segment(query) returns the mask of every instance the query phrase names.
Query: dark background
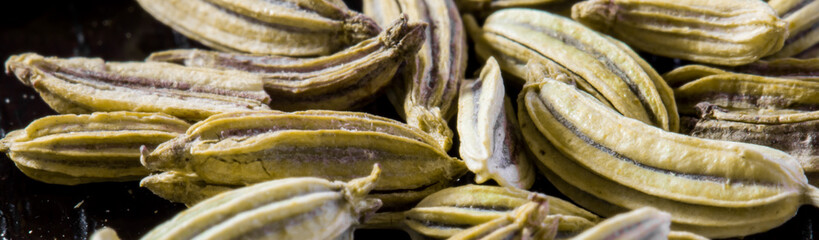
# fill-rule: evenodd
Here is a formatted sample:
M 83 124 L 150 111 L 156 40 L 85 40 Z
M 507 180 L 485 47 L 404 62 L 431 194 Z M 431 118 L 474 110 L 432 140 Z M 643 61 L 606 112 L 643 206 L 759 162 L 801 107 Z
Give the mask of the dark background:
M 5 1 L 0 9 L 0 59 L 6 59 L 13 54 L 35 52 L 45 56 L 69 57 L 78 56 L 103 58 L 110 61 L 141 61 L 152 52 L 176 48 L 206 48 L 201 45 L 175 32 L 152 18 L 133 1 L 123 0 L 86 0 L 82 1 Z M 114 228 L 123 239 L 136 239 L 157 225 L 185 208 L 183 204 L 175 204 L 155 196 L 147 190 L 139 187 L 137 182 L 88 184 L 77 186 L 50 185 L 34 181 L 23 175 L 5 155 L 0 155 L 0 239 L 86 239 L 97 229 L 106 226 Z M 0 74 L 0 137 L 11 131 L 22 128 L 35 119 L 56 113 L 42 101 L 37 93 L 10 75 Z M 766 233 L 750 236 L 744 239 L 814 239 L 814 222 L 819 221 L 819 212 L 817 208 L 805 206 L 800 209 L 798 215 L 782 226 Z M 392 117 L 397 116 L 383 97 L 362 110 Z M 357 239 L 380 239 L 388 235 L 399 235 L 395 239 L 407 238 L 404 233 L 393 231 L 356 231 Z M 644 55 L 662 74 L 681 63 L 675 60 Z M 561 197 L 544 179 L 539 178 L 534 190 Z M 472 58 L 466 75 L 471 75 L 481 64 Z M 348 0 L 350 8 L 360 10 L 360 1 Z M 470 176 L 461 181 L 469 181 Z

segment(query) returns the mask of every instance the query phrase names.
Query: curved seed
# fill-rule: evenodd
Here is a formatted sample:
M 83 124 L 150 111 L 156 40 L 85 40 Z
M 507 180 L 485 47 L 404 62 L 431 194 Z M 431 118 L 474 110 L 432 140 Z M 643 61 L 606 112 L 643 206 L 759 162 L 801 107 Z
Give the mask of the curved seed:
M 468 228 L 499 218 L 530 201 L 529 197 L 535 195 L 539 198 L 549 199 L 549 217 L 557 219 L 558 229 L 558 236 L 570 236 L 588 228 L 598 221 L 598 217 L 566 201 L 553 197 L 512 188 L 477 185 L 466 185 L 442 190 L 427 197 L 412 209 L 407 211 L 403 214 L 406 218 L 403 223 L 411 230 L 425 236 L 437 238 L 448 238 Z
M 636 60 L 619 46 L 601 35 L 571 20 L 542 11 L 519 9 L 508 9 L 493 13 L 485 22 L 482 31 L 469 31 L 476 40 L 479 50 L 482 43 L 487 43 L 492 51 L 502 56 L 493 55 L 502 62 L 509 58 L 504 52 L 528 52 L 525 56 L 540 56 L 533 59 L 542 64 L 550 61 L 555 63 L 586 82 L 580 85 L 589 86 L 594 89 L 593 94 L 601 96 L 623 115 L 643 121 L 665 129 L 670 129 L 669 111 L 651 77 Z M 529 57 L 518 60 L 518 66 L 528 63 Z
M 572 8 L 572 18 L 598 31 L 608 34 L 627 43 L 631 46 L 654 54 L 713 64 L 734 66 L 750 63 L 762 57 L 775 53 L 781 49 L 788 35 L 787 22 L 779 18 L 771 7 L 761 1 L 751 0 L 708 1 L 686 0 L 679 1 L 665 0 L 637 1 L 631 0 L 591 0 L 575 4 Z
M 606 110 L 567 85 L 554 81 L 542 82 L 539 93 L 532 91 L 526 93 L 526 106 L 538 128 L 557 148 L 582 164 L 601 174 L 613 171 L 602 169 L 606 166 L 622 168 L 614 180 L 628 186 L 634 186 L 648 193 L 692 203 L 720 206 L 751 206 L 772 202 L 798 194 L 802 187 L 799 176 L 802 171 L 788 168 L 795 164 L 794 159 L 780 152 L 776 155 L 770 155 L 766 152 L 756 153 L 754 149 L 744 149 L 744 145 L 735 146 L 728 142 L 710 141 L 672 134 L 635 123 L 616 120 L 621 117 Z M 615 128 L 629 131 L 615 134 L 597 129 L 596 124 L 604 119 L 610 120 Z M 673 187 L 678 184 L 695 185 L 699 188 Z M 675 151 L 652 151 L 656 147 L 670 148 Z M 724 183 L 733 186 L 732 191 L 724 192 Z M 634 139 L 651 138 L 650 143 Z M 583 121 L 579 119 L 598 119 L 594 122 Z M 620 141 L 621 136 L 633 141 Z M 639 172 L 643 177 L 630 176 Z M 647 155 L 648 151 L 662 155 Z M 744 171 L 733 171 L 741 166 Z
M 676 229 L 690 231 L 710 237 L 727 237 L 756 233 L 778 226 L 792 216 L 801 204 L 816 204 L 816 188 L 808 185 L 803 173 L 794 158 L 777 150 L 756 145 L 696 139 L 662 131 L 622 117 L 571 87 L 557 81 L 546 81 L 528 86 L 519 100 L 524 107 L 519 114 L 522 131 L 531 150 L 545 167 L 541 169 L 560 190 L 582 205 L 599 213 L 610 216 L 628 209 L 650 206 L 671 213 Z M 618 131 L 609 131 L 594 127 L 595 123 L 611 126 Z M 620 134 L 633 131 L 634 135 L 628 133 L 630 141 L 615 140 Z M 653 151 L 651 146 L 664 146 L 667 150 Z M 638 176 L 625 177 L 633 171 L 642 173 Z M 577 119 L 598 119 L 594 123 L 581 121 Z M 684 155 L 685 161 L 673 160 Z M 606 138 L 599 138 L 600 134 L 607 134 Z M 606 154 L 597 155 L 595 151 Z
M 5 151 L 23 173 L 36 180 L 54 184 L 72 185 L 95 182 L 130 181 L 138 179 L 149 174 L 148 170 L 139 163 L 139 150 L 142 145 L 152 149 L 161 143 L 181 135 L 189 126 L 186 122 L 164 114 L 125 112 L 112 112 L 83 115 L 59 115 L 46 117 L 35 120 L 24 129 L 13 131 L 0 141 L 0 150 Z
M 184 67 L 168 63 L 116 62 L 104 62 L 100 59 L 78 58 L 48 58 L 32 53 L 10 56 L 5 65 L 7 73 L 13 73 L 25 84 L 33 87 L 56 112 L 81 114 L 102 111 L 121 111 L 160 112 L 188 120 L 201 120 L 211 115 L 224 112 L 269 109 L 265 104 L 270 102 L 270 97 L 263 91 L 261 78 L 253 75 L 236 71 L 223 71 L 201 68 Z
M 395 121 L 362 114 L 338 113 L 330 111 L 309 111 L 292 113 L 272 112 L 246 113 L 231 113 L 214 116 L 191 127 L 185 135 L 164 143 L 152 152 L 144 151 L 141 160 L 146 167 L 156 170 L 194 173 L 207 183 L 221 185 L 243 185 L 274 179 L 302 176 L 315 176 L 336 180 L 348 180 L 366 173 L 366 167 L 379 162 L 385 173 L 371 194 L 393 196 L 394 202 L 384 201 L 388 207 L 399 207 L 419 200 L 436 189 L 441 189 L 467 170 L 461 161 L 450 157 L 430 143 L 430 137 L 424 133 Z
M 452 143 L 452 131 L 448 126 L 448 120 L 455 114 L 458 89 L 464 78 L 467 60 L 466 37 L 458 9 L 452 0 L 367 0 L 363 2 L 364 13 L 374 18 L 380 24 L 385 24 L 403 13 L 408 15 L 410 20 L 426 22 L 430 26 L 425 30 L 426 40 L 417 55 L 405 63 L 397 75 L 399 83 L 392 85 L 387 92 L 389 99 L 409 125 L 417 127 L 428 133 L 438 140 L 440 147 L 445 150 L 449 149 Z
M 771 0 L 768 3 L 782 19 L 788 22 L 788 29 L 790 33 L 784 44 L 783 48 L 771 56 L 771 58 L 795 57 L 802 58 L 812 58 L 819 57 L 819 52 L 816 50 L 819 49 L 819 15 L 815 14 L 819 11 L 819 2 L 810 0 Z
M 296 56 L 306 56 L 327 55 L 376 35 L 380 30 L 373 20 L 350 10 L 345 5 L 323 0 L 280 0 L 266 1 L 258 0 L 248 1 L 226 0 L 141 0 L 137 2 L 149 13 L 158 20 L 184 35 L 213 48 L 225 51 Z
M 145 235 L 141 239 L 193 239 L 263 238 L 282 239 L 333 239 L 349 232 L 350 228 L 358 224 L 370 214 L 379 208 L 380 200 L 364 197 L 375 185 L 381 172 L 377 165 L 368 177 L 353 179 L 349 182 L 331 182 L 324 179 L 308 177 L 284 179 L 269 181 L 226 192 L 205 200 L 178 214 L 173 218 L 158 226 Z
M 179 63 L 189 66 L 212 68 L 224 70 L 237 70 L 251 73 L 261 78 L 266 92 L 276 101 L 269 102 L 272 108 L 288 111 L 312 109 L 344 110 L 360 107 L 372 101 L 390 83 L 400 63 L 414 55 L 423 44 L 425 23 L 407 24 L 407 17 L 400 17 L 376 37 L 370 38 L 342 51 L 326 56 L 311 58 L 297 58 L 257 54 L 256 55 L 197 50 L 173 50 L 155 53 L 148 57 L 148 61 L 158 61 Z
M 707 76 L 687 83 L 675 89 L 675 95 L 680 114 L 691 115 L 696 114 L 696 104 L 707 102 L 723 107 L 741 109 L 787 109 L 805 111 L 812 111 L 819 110 L 819 82 L 757 76 L 753 75 L 728 73 Z
M 743 236 L 755 232 L 761 232 L 779 225 L 796 212 L 781 210 L 793 203 L 794 199 L 783 201 L 763 207 L 741 208 L 724 208 L 685 204 L 672 200 L 652 196 L 624 186 L 590 172 L 576 163 L 570 160 L 561 153 L 539 132 L 526 111 L 519 111 L 519 117 L 524 136 L 530 148 L 540 160 L 534 163 L 538 168 L 558 190 L 582 206 L 604 216 L 612 216 L 645 206 L 651 206 L 672 214 L 672 228 L 677 230 L 692 231 L 711 237 Z M 556 172 L 565 173 L 558 175 Z M 550 170 L 555 169 L 556 173 Z
M 614 240 L 662 240 L 669 239 L 669 235 L 671 222 L 671 217 L 669 214 L 650 207 L 645 207 L 622 214 L 617 215 L 602 222 L 592 228 L 585 231 L 572 239 L 595 240 L 609 239 Z
M 146 187 L 158 196 L 173 202 L 183 203 L 190 206 L 221 193 L 242 187 L 242 185 L 230 185 L 209 183 L 191 173 L 182 173 L 174 171 L 169 171 L 143 178 L 140 183 L 140 187 Z M 411 204 L 424 197 L 448 187 L 452 184 L 448 182 L 440 182 L 433 185 L 416 189 L 400 190 L 370 191 L 370 197 L 379 199 L 388 204 L 383 210 L 394 210 Z
M 183 203 L 190 207 L 206 199 L 219 194 L 225 192 L 242 187 L 239 185 L 221 185 L 209 184 L 199 178 L 194 174 L 177 172 L 173 171 L 169 171 L 158 174 L 156 174 L 143 178 L 140 182 L 140 187 L 145 187 L 158 196 L 173 202 Z
M 491 221 L 469 228 L 454 235 L 447 239 L 454 240 L 480 239 L 489 240 L 514 239 L 555 239 L 557 232 L 557 219 L 548 216 L 549 212 L 548 199 L 531 199 L 534 201 L 529 202 L 502 216 Z
M 766 61 L 761 60 L 745 65 L 733 67 L 718 68 L 702 65 L 695 65 L 695 64 L 679 67 L 665 74 L 664 77 L 671 87 L 678 87 L 684 84 L 707 76 L 730 73 L 735 73 L 781 78 L 794 79 L 812 81 L 819 81 L 819 58 L 811 59 L 804 59 L 784 58 Z
M 819 172 L 819 145 L 816 141 L 819 136 L 819 111 L 793 113 L 792 111 L 753 110 L 730 110 L 706 103 L 701 103 L 696 106 L 700 112 L 700 117 L 692 128 L 689 134 L 696 137 L 749 143 L 771 147 L 788 153 L 798 160 L 806 172 Z

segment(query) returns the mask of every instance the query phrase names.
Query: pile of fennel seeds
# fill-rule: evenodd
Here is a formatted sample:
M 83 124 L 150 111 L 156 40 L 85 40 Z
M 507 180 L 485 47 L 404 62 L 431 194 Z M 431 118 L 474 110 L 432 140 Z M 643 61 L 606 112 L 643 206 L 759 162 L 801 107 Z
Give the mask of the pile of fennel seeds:
M 513 95 L 512 97 L 514 97 Z M 454 131 L 454 128 L 453 129 Z M 457 145 L 456 144 L 456 146 L 457 146 Z

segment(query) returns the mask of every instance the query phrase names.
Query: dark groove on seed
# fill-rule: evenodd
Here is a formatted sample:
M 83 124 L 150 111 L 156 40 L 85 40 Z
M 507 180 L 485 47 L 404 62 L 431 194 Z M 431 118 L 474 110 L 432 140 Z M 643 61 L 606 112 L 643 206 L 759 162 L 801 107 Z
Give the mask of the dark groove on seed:
M 201 1 L 205 4 L 208 4 L 221 11 L 232 16 L 243 20 L 257 25 L 261 25 L 272 29 L 276 29 L 284 31 L 292 32 L 307 33 L 314 33 L 331 32 L 329 31 L 319 31 L 305 28 L 301 28 L 294 26 L 273 23 L 267 22 L 244 15 L 234 11 L 215 4 L 208 1 Z M 339 20 L 331 19 L 327 19 L 339 25 L 343 23 Z M 340 34 L 342 28 L 339 28 L 338 33 Z
M 658 117 L 651 107 L 645 96 L 640 91 L 640 87 L 613 61 L 606 55 L 596 50 L 594 47 L 586 45 L 571 36 L 560 33 L 547 28 L 544 28 L 528 24 L 520 24 L 520 25 L 545 34 L 590 55 L 602 63 L 614 74 L 626 84 L 631 92 L 638 98 L 648 117 L 651 123 L 657 123 Z M 617 46 L 612 46 L 617 49 L 621 49 Z M 613 43 L 609 43 L 610 45 L 614 45 Z M 635 63 L 635 65 L 639 66 L 640 65 Z
M 564 65 L 547 56 L 544 55 L 538 51 L 505 36 L 493 33 L 488 33 L 507 40 L 513 43 L 529 50 L 533 52 L 547 60 L 559 66 L 563 69 L 569 72 L 575 76 L 583 80 L 584 81 L 588 82 L 587 79 L 579 75 L 572 69 L 568 68 Z M 591 87 L 601 96 L 603 96 L 603 99 L 597 99 L 612 107 L 613 105 L 609 100 L 602 95 L 598 89 L 596 89 L 594 85 L 588 84 Z M 512 59 L 524 65 L 528 63 L 521 60 L 522 59 L 511 58 L 508 59 Z M 617 111 L 617 109 L 614 110 Z
M 263 102 L 268 97 L 241 91 L 235 91 L 205 86 L 191 86 L 189 83 L 165 81 L 140 77 L 126 76 L 118 76 L 110 73 L 93 71 L 85 69 L 77 69 L 62 67 L 52 63 L 42 62 L 32 66 L 43 72 L 65 81 L 77 83 L 85 81 L 97 82 L 112 86 L 122 87 L 149 92 L 155 92 L 161 89 L 166 89 L 184 91 L 207 94 L 213 94 L 254 100 Z
M 615 158 L 629 163 L 638 167 L 652 171 L 693 180 L 714 182 L 718 183 L 734 185 L 753 185 L 774 186 L 778 186 L 778 184 L 767 182 L 761 182 L 753 180 L 741 179 L 732 179 L 721 176 L 717 176 L 700 174 L 682 173 L 643 164 L 619 153 L 601 144 L 596 142 L 580 131 L 577 127 L 562 116 L 557 111 L 548 101 L 540 97 L 537 97 L 546 108 L 547 111 L 565 128 L 574 134 L 578 138 L 587 144 Z
M 779 15 L 781 19 L 785 19 L 787 18 L 791 15 L 798 11 L 802 10 L 803 7 L 815 1 L 816 0 L 804 0 L 799 3 L 788 9 L 785 13 Z
M 819 30 L 819 22 L 816 22 L 808 28 L 802 31 L 792 35 L 785 41 L 784 45 L 787 46 L 793 43 L 802 39 L 813 32 Z

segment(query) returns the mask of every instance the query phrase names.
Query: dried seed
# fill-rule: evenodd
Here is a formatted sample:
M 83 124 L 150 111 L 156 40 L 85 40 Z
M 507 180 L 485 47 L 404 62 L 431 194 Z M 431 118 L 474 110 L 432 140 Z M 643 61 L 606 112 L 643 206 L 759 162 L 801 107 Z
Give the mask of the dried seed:
M 664 240 L 669 239 L 669 235 L 671 222 L 671 217 L 669 214 L 650 207 L 645 207 L 622 214 L 617 215 L 604 221 L 590 229 L 573 238 L 573 239 L 594 240 L 656 240 Z
M 519 131 L 514 111 L 509 100 L 506 96 L 500 69 L 496 61 L 490 57 L 477 80 L 468 80 L 461 85 L 458 116 L 458 130 L 460 142 L 460 154 L 469 169 L 476 174 L 475 181 L 480 184 L 492 178 L 502 186 L 528 189 L 534 183 L 534 170 L 529 161 L 519 135 Z
M 266 92 L 275 100 L 270 102 L 271 108 L 288 111 L 314 109 L 345 110 L 360 107 L 372 101 L 390 82 L 398 67 L 404 59 L 414 56 L 423 42 L 425 25 L 421 23 L 407 24 L 407 17 L 400 17 L 379 35 L 332 55 L 312 58 L 297 58 L 256 54 L 256 55 L 197 50 L 174 50 L 156 53 L 148 57 L 148 61 L 158 61 L 179 63 L 190 66 L 249 72 L 262 78 Z
M 173 202 L 177 202 L 192 206 L 199 202 L 223 192 L 226 192 L 243 186 L 239 185 L 221 185 L 209 184 L 199 178 L 195 174 L 189 173 L 182 173 L 173 171 L 170 171 L 156 174 L 143 178 L 140 182 L 140 186 L 147 188 L 156 195 Z
M 750 63 L 780 50 L 788 34 L 787 23 L 778 17 L 772 8 L 763 2 L 755 0 L 708 1 L 686 0 L 677 1 L 667 0 L 634 1 L 629 0 L 590 0 L 575 4 L 572 8 L 572 18 L 598 31 L 608 34 L 627 43 L 632 47 L 658 55 L 720 65 L 734 66 Z
M 640 120 L 667 130 L 671 129 L 672 116 L 677 113 L 670 113 L 663 101 L 666 97 L 662 97 L 652 77 L 634 57 L 619 46 L 603 36 L 571 20 L 542 11 L 518 9 L 508 9 L 495 12 L 486 21 L 481 31 L 472 27 L 470 33 L 475 40 L 478 50 L 484 45 L 493 49 L 485 53 L 497 53 L 502 56 L 492 55 L 502 62 L 523 52 L 525 57 L 516 61 L 516 66 L 523 66 L 531 60 L 544 64 L 551 61 L 564 68 L 578 79 L 585 81 L 582 85 L 589 86 L 594 89 L 593 94 L 604 97 L 601 101 L 610 103 L 617 111 L 626 116 Z M 510 72 L 522 74 L 525 68 Z M 517 77 L 525 78 L 525 74 Z M 501 64 L 502 69 L 506 64 Z
M 177 31 L 210 47 L 225 51 L 293 56 L 308 56 L 327 55 L 374 36 L 380 31 L 379 27 L 370 19 L 363 15 L 352 11 L 338 1 L 308 0 L 278 0 L 266 1 L 260 0 L 248 1 L 226 0 L 139 0 L 138 3 L 149 13 L 157 19 Z
M 243 185 L 274 179 L 302 176 L 315 176 L 335 180 L 347 180 L 366 174 L 368 166 L 378 162 L 384 170 L 381 179 L 371 194 L 383 194 L 385 204 L 390 207 L 398 207 L 418 201 L 425 196 L 445 187 L 467 170 L 461 161 L 450 157 L 433 145 L 434 141 L 427 134 L 398 122 L 366 114 L 325 111 L 307 111 L 293 113 L 271 112 L 251 112 L 216 115 L 191 127 L 185 135 L 162 144 L 156 150 L 143 152 L 142 161 L 145 166 L 154 170 L 194 173 L 207 183 L 221 185 Z
M 566 201 L 553 197 L 512 188 L 477 185 L 468 185 L 447 189 L 437 192 L 425 198 L 414 208 L 403 213 L 403 223 L 409 229 L 427 237 L 440 238 L 448 238 L 471 227 L 502 217 L 517 208 L 531 201 L 531 197 L 536 195 L 538 199 L 549 199 L 549 217 L 557 219 L 557 231 L 559 236 L 572 236 L 594 225 L 600 218 Z M 378 223 L 378 213 L 372 222 Z
M 663 75 L 665 79 L 671 87 L 678 87 L 684 84 L 707 76 L 720 74 L 733 73 L 745 74 L 781 78 L 794 79 L 810 81 L 819 81 L 819 58 L 813 59 L 802 59 L 785 58 L 767 61 L 761 60 L 745 65 L 733 67 L 718 68 L 709 66 L 692 64 L 679 67 Z
M 696 104 L 707 102 L 722 107 L 734 109 L 785 109 L 805 111 L 814 111 L 819 110 L 819 82 L 766 77 L 744 74 L 725 73 L 703 77 L 680 86 L 674 90 L 678 108 L 682 115 L 696 115 Z
M 788 153 L 798 160 L 806 172 L 819 172 L 819 146 L 819 142 L 819 111 L 805 112 L 798 112 L 787 110 L 730 110 L 706 103 L 701 103 L 696 106 L 701 117 L 692 121 L 696 121 L 689 134 L 696 137 L 749 143 L 771 147 Z
M 6 73 L 13 73 L 25 84 L 33 87 L 48 104 L 59 113 L 73 113 L 77 114 L 112 111 L 160 112 L 188 120 L 200 120 L 214 114 L 223 112 L 270 109 L 265 104 L 270 102 L 270 97 L 263 91 L 261 79 L 257 76 L 236 71 L 224 71 L 201 68 L 185 67 L 167 63 L 115 62 L 104 62 L 100 59 L 78 58 L 47 58 L 32 53 L 10 56 L 6 63 Z
M 152 149 L 161 143 L 183 134 L 189 125 L 184 121 L 162 114 L 126 112 L 112 112 L 86 115 L 60 115 L 44 117 L 34 121 L 24 129 L 13 131 L 0 141 L 0 151 L 5 151 L 23 173 L 36 180 L 54 184 L 73 185 L 94 182 L 131 181 L 149 175 L 149 171 L 139 163 L 140 145 Z
M 453 240 L 481 239 L 486 240 L 519 239 L 555 239 L 557 232 L 557 219 L 549 216 L 548 199 L 531 199 L 533 200 L 500 217 L 457 233 L 448 239 Z
M 786 40 L 782 49 L 770 57 L 773 58 L 793 57 L 802 58 L 814 58 L 819 57 L 819 15 L 815 14 L 819 11 L 819 2 L 811 0 L 772 0 L 767 2 L 782 19 L 788 22 L 789 36 Z
M 380 207 L 380 200 L 365 197 L 379 179 L 380 169 L 376 166 L 368 177 L 352 179 L 349 183 L 331 181 L 313 177 L 291 178 L 269 181 L 223 193 L 203 201 L 184 211 L 147 233 L 142 239 L 255 239 L 259 238 L 280 239 L 335 239 L 351 233 L 350 229 Z
M 788 154 L 758 145 L 699 139 L 662 131 L 616 113 L 574 88 L 558 81 L 543 81 L 526 87 L 518 100 L 522 107 L 518 114 L 521 128 L 528 145 L 543 166 L 541 170 L 558 189 L 579 204 L 600 214 L 610 216 L 631 209 L 649 206 L 671 213 L 674 229 L 688 231 L 710 237 L 740 236 L 768 230 L 788 220 L 802 204 L 818 204 L 816 188 L 809 185 L 797 161 Z M 651 150 L 661 146 L 663 150 Z M 682 162 L 676 158 L 686 158 Z
M 531 131 L 522 131 L 532 151 L 538 153 L 539 161 L 535 164 L 556 188 L 575 202 L 584 207 L 604 216 L 611 216 L 649 205 L 663 209 L 675 216 L 671 227 L 678 230 L 705 232 L 718 232 L 724 235 L 728 234 L 743 235 L 748 234 L 749 229 L 756 231 L 764 231 L 763 229 L 776 227 L 781 224 L 781 220 L 777 220 L 777 216 L 782 217 L 782 205 L 774 205 L 761 208 L 718 208 L 695 205 L 678 205 L 678 202 L 645 194 L 589 172 L 563 155 L 543 136 L 538 133 L 536 127 L 527 114 L 522 111 L 518 113 L 522 129 L 531 129 Z M 609 190 L 615 194 L 604 192 L 594 195 L 579 188 L 604 189 Z M 549 165 L 563 172 L 570 172 L 574 175 L 557 175 L 544 165 Z M 563 176 L 571 178 L 572 185 L 562 179 Z M 722 219 L 714 221 L 708 218 Z
M 448 120 L 455 114 L 458 88 L 464 78 L 467 58 L 466 43 L 466 37 L 458 10 L 453 0 L 365 0 L 363 4 L 365 14 L 373 17 L 380 24 L 385 24 L 403 13 L 408 15 L 410 20 L 428 23 L 430 27 L 425 30 L 426 40 L 415 58 L 408 60 L 397 75 L 399 83 L 392 85 L 387 92 L 389 99 L 409 125 L 419 128 L 431 135 L 439 141 L 439 145 L 443 150 L 448 150 L 452 143 L 452 131 L 448 126 Z

